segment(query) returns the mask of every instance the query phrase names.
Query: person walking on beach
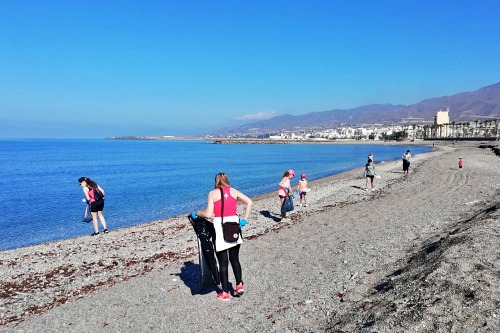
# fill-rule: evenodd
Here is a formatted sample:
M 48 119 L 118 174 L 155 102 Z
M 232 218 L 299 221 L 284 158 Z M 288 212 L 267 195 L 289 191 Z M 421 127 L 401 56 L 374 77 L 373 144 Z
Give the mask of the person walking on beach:
M 458 166 L 459 164 L 459 169 L 462 169 L 463 167 L 463 162 L 462 157 L 459 157 L 459 161 Z
M 302 206 L 302 199 L 304 202 L 304 207 L 307 207 L 306 194 L 307 194 L 306 189 L 307 191 L 307 184 L 306 175 L 304 172 L 301 176 L 301 180 L 300 178 L 297 189 L 299 196 L 299 205 Z
M 222 291 L 218 293 L 217 299 L 224 301 L 228 301 L 230 297 L 229 294 L 228 261 L 230 262 L 236 281 L 236 287 L 233 291 L 233 297 L 240 297 L 245 291 L 242 279 L 242 271 L 239 259 L 239 253 L 242 242 L 241 233 L 236 242 L 229 242 L 224 239 L 222 224 L 222 215 L 225 222 L 239 222 L 240 228 L 246 225 L 253 203 L 251 199 L 236 189 L 231 187 L 226 173 L 218 173 L 215 178 L 215 189 L 209 192 L 207 205 L 206 209 L 193 214 L 193 217 L 199 216 L 204 218 L 211 219 L 214 224 L 215 234 L 215 249 L 218 262 Z M 244 219 L 240 220 L 237 214 L 237 202 L 239 201 L 246 205 Z
M 89 178 L 85 177 L 80 177 L 78 180 L 80 186 L 81 186 L 87 201 L 90 206 L 90 210 L 92 217 L 94 232 L 90 236 L 95 236 L 99 234 L 99 231 L 97 217 L 99 219 L 104 229 L 103 232 L 108 234 L 109 230 L 107 228 L 105 219 L 103 213 L 105 192 L 99 185 Z
M 407 150 L 405 154 L 402 156 L 403 164 L 403 171 L 405 176 L 407 176 L 409 174 L 410 160 L 411 157 L 410 150 Z
M 290 194 L 290 190 L 291 186 L 290 180 L 295 176 L 294 170 L 290 169 L 284 173 L 282 179 L 279 183 L 279 188 L 278 195 L 280 199 L 281 206 L 282 208 L 284 204 L 286 199 Z M 281 217 L 282 219 L 286 218 L 286 214 L 287 213 L 282 210 L 281 211 Z
M 365 190 L 368 191 L 369 189 L 368 190 L 369 182 L 371 185 L 371 191 L 375 191 L 374 186 L 375 186 L 374 182 L 375 174 L 375 166 L 371 159 L 368 159 L 366 164 L 364 172 L 366 177 L 366 186 Z

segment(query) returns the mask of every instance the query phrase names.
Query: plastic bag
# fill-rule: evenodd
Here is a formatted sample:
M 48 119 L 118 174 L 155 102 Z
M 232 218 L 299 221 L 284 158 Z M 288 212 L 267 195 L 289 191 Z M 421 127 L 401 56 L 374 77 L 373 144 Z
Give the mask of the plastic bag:
M 86 207 L 83 215 L 82 222 L 84 222 L 88 223 L 92 221 L 93 220 L 91 214 L 90 209 L 90 205 L 86 205 Z
M 281 212 L 284 213 L 289 212 L 294 210 L 294 206 L 292 197 L 288 195 L 284 202 L 281 208 Z
M 213 224 L 205 219 L 200 217 L 194 218 L 189 215 L 188 217 L 198 238 L 198 253 L 200 273 L 200 287 L 212 287 L 220 284 L 220 280 L 216 257 L 215 256 L 215 250 L 213 242 L 215 235 L 215 230 Z

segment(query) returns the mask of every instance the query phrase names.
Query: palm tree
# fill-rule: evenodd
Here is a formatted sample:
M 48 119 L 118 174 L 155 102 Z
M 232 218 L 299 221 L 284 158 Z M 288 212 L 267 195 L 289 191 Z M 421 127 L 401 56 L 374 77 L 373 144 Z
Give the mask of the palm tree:
M 419 138 L 423 138 L 421 136 L 421 130 L 422 126 L 420 125 L 416 125 L 417 131 L 416 129 L 415 137 Z
M 431 127 L 431 134 L 433 138 L 436 138 L 437 136 L 437 130 L 438 126 L 435 122 Z

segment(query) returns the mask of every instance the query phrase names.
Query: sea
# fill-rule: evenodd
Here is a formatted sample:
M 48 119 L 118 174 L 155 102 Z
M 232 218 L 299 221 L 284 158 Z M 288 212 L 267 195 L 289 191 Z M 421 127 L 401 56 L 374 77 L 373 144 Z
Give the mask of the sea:
M 159 141 L 139 140 L 76 140 L 13 139 L 0 141 L 0 201 L 2 208 L 0 215 L 0 250 L 18 248 L 46 242 L 88 235 L 93 232 L 92 223 L 81 222 L 85 207 L 83 192 L 77 181 L 80 176 L 89 177 L 98 183 L 106 192 L 104 215 L 110 230 L 121 228 L 189 213 L 205 207 L 208 192 L 214 187 L 214 178 L 217 173 L 226 172 L 232 185 L 250 197 L 277 190 L 277 185 L 286 170 L 293 169 L 297 175 L 306 173 L 309 181 L 325 177 L 356 168 L 362 168 L 366 162 L 367 156 L 372 151 L 376 163 L 388 162 L 399 158 L 409 148 L 413 155 L 430 151 L 426 146 L 342 144 L 215 144 L 209 140 L 163 140 Z M 298 182 L 298 177 L 292 181 L 293 186 Z

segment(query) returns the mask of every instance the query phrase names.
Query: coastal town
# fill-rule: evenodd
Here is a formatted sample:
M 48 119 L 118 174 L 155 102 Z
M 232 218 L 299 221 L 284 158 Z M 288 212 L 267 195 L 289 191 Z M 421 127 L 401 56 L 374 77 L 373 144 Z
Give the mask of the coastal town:
M 237 133 L 226 133 L 208 134 L 201 137 L 157 136 L 129 136 L 109 137 L 106 139 L 121 140 L 183 140 L 198 139 L 213 140 L 215 144 L 224 143 L 281 143 L 304 142 L 383 141 L 445 140 L 468 141 L 480 140 L 485 141 L 499 141 L 499 129 L 500 115 L 477 117 L 473 120 L 459 122 L 451 119 L 449 109 L 445 108 L 436 112 L 434 119 L 430 120 L 422 118 L 403 118 L 400 123 L 382 124 L 340 124 L 331 128 L 322 128 L 318 126 L 311 128 L 284 129 L 280 131 L 266 131 L 259 129 Z
M 334 128 L 320 129 L 314 129 L 284 130 L 278 133 L 261 133 L 257 131 L 252 133 L 244 133 L 228 137 L 266 139 L 273 141 L 294 140 L 298 141 L 309 140 L 323 141 L 332 140 L 362 140 L 366 141 L 371 140 L 378 141 L 397 140 L 395 141 L 422 139 L 428 139 L 469 140 L 473 138 L 479 138 L 482 140 L 498 140 L 498 125 L 500 119 L 497 117 L 483 117 L 474 121 L 462 122 L 458 122 L 450 120 L 449 109 L 443 109 L 436 112 L 436 115 L 432 121 L 427 121 L 422 118 L 408 118 L 402 119 L 402 122 L 397 124 L 369 124 L 344 126 L 340 125 Z

